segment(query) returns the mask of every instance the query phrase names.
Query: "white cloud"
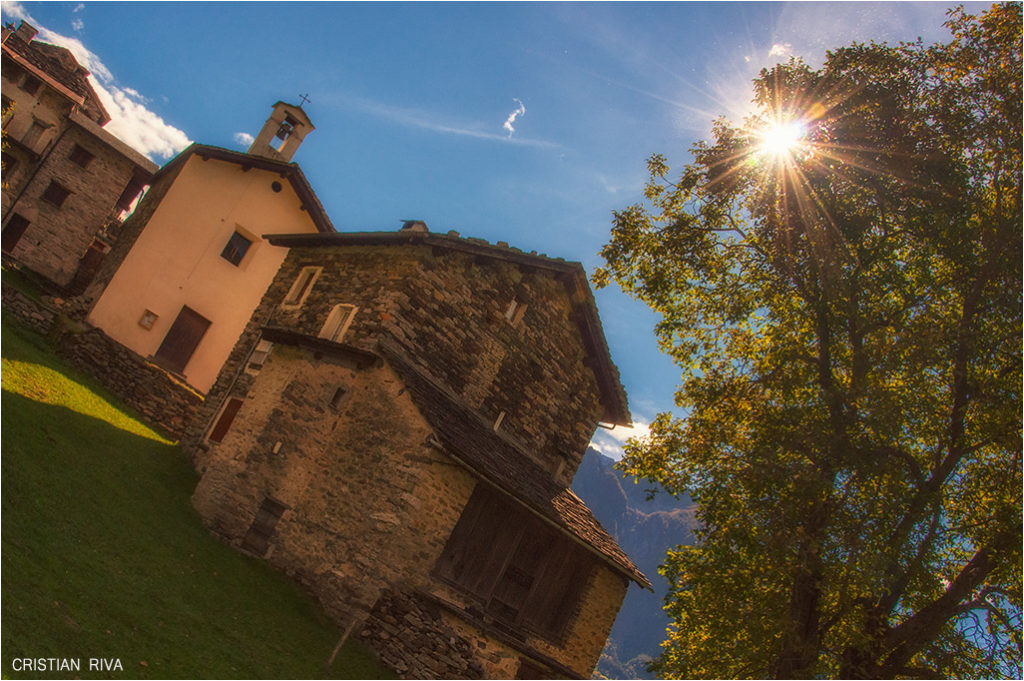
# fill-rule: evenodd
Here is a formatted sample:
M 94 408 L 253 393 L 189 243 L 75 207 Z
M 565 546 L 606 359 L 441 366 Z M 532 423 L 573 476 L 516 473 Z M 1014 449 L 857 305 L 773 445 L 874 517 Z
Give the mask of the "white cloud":
M 84 20 L 79 17 L 74 17 L 71 21 L 72 28 L 77 32 L 82 31 L 84 27 Z M 78 3 L 72 11 L 73 14 L 76 14 L 85 8 L 84 3 Z
M 247 148 L 251 146 L 254 141 L 254 137 L 248 133 L 244 132 L 238 132 L 233 135 L 233 139 L 239 144 L 244 146 Z
M 777 43 L 772 45 L 771 49 L 769 51 L 769 56 L 784 56 L 792 52 L 792 45 L 788 43 L 781 44 Z
M 511 138 L 505 135 L 489 132 L 481 124 L 451 122 L 440 119 L 437 115 L 417 109 L 397 107 L 371 100 L 347 95 L 332 97 L 341 105 L 356 108 L 368 113 L 408 127 L 418 128 L 440 133 L 471 137 L 476 139 L 500 141 L 517 145 L 541 148 L 561 148 L 560 144 L 546 140 L 520 137 Z M 321 97 L 321 105 L 326 100 Z
M 617 425 L 614 429 L 599 428 L 591 441 L 590 446 L 606 456 L 618 460 L 623 457 L 623 446 L 626 440 L 633 437 L 647 437 L 650 433 L 650 424 L 646 420 L 633 416 L 634 426 L 629 428 Z
M 145 105 L 149 102 L 135 90 L 118 84 L 115 78 L 98 56 L 86 48 L 80 40 L 57 33 L 38 23 L 20 3 L 4 1 L 1 7 L 4 20 L 17 19 L 27 20 L 39 30 L 38 40 L 67 48 L 85 69 L 90 71 L 89 81 L 111 118 L 105 129 L 148 157 L 168 158 L 185 148 L 190 142 L 188 136 L 182 131 L 170 125 Z M 77 12 L 84 5 L 79 5 L 72 11 Z
M 509 114 L 502 127 L 502 128 L 508 132 L 508 136 L 511 137 L 515 131 L 513 124 L 517 117 L 526 113 L 525 105 L 517 98 L 513 98 L 515 102 L 517 102 L 518 106 L 514 111 Z

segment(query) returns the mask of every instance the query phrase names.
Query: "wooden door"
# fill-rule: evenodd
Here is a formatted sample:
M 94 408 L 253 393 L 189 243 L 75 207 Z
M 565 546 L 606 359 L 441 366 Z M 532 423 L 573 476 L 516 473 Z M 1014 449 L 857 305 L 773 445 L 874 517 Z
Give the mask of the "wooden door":
M 153 357 L 161 366 L 181 374 L 187 364 L 211 322 L 184 305 L 181 311 L 169 330 L 162 343 Z
M 78 269 L 71 283 L 68 287 L 68 292 L 73 295 L 79 295 L 84 292 L 88 285 L 91 282 L 104 259 L 108 248 L 101 242 L 95 239 L 80 261 Z

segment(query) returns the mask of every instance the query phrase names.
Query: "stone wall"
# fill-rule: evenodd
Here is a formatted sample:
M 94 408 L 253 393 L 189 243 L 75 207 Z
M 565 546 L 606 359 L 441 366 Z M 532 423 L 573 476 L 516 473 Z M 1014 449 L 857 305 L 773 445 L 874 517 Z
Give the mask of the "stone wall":
M 265 499 L 272 499 L 287 507 L 276 523 L 265 556 L 308 587 L 335 619 L 342 623 L 369 613 L 382 589 L 398 584 L 419 588 L 430 582 L 430 573 L 476 482 L 428 443 L 429 430 L 393 371 L 384 365 L 360 370 L 343 357 L 330 356 L 277 343 L 255 377 L 243 370 L 250 386 L 229 430 L 220 443 L 208 442 L 196 453 L 195 464 L 203 473 L 192 502 L 213 531 L 241 548 Z M 333 400 L 339 388 L 345 392 L 341 399 Z
M 424 679 L 459 679 L 512 678 L 514 673 L 498 676 L 486 675 L 478 655 L 479 651 L 471 642 L 454 631 L 443 619 L 439 606 L 413 594 L 402 594 L 388 590 L 378 600 L 360 633 L 363 642 L 376 652 L 382 662 L 405 678 Z
M 9 286 L 3 286 L 2 291 L 2 309 L 15 317 L 38 333 L 45 335 L 49 333 L 58 314 L 55 308 L 29 297 L 17 290 Z
M 139 414 L 152 426 L 174 439 L 180 438 L 186 431 L 203 397 L 159 367 L 148 362 L 112 339 L 97 328 L 90 328 L 84 331 L 64 333 L 59 340 L 58 353 L 76 367 L 87 372 Z
M 82 328 L 66 319 L 57 308 L 33 299 L 7 285 L 2 290 L 3 309 L 40 334 L 49 336 L 53 339 L 57 353 L 72 365 L 90 375 L 139 414 L 152 426 L 172 438 L 180 438 L 186 431 L 203 400 L 201 396 L 160 368 L 148 362 L 110 338 L 97 328 Z
M 432 373 L 489 420 L 503 415 L 500 430 L 524 442 L 538 457 L 538 463 L 567 485 L 571 480 L 602 413 L 597 383 L 592 370 L 584 364 L 584 350 L 568 293 L 556 273 L 427 246 L 350 246 L 329 248 L 293 248 L 264 300 L 281 301 L 304 266 L 323 267 L 302 307 L 295 309 L 274 306 L 265 310 L 271 323 L 317 336 L 335 304 L 355 304 L 359 309 L 343 341 L 371 348 L 383 333 L 397 341 L 411 358 Z M 521 318 L 506 319 L 506 312 L 514 299 L 525 312 Z
M 14 258 L 60 286 L 68 286 L 78 269 L 79 262 L 94 238 L 108 222 L 117 201 L 134 174 L 135 166 L 131 161 L 78 126 L 69 125 L 44 158 L 38 170 L 24 188 L 12 210 L 31 222 L 12 252 Z M 54 180 L 71 192 L 59 207 L 41 197 Z M 85 169 L 68 158 L 77 144 L 95 156 Z

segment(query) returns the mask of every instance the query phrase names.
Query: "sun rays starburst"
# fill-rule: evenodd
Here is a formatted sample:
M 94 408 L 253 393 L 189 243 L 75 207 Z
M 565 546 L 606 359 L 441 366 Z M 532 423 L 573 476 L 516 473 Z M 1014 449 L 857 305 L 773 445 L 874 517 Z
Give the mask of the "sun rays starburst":
M 800 147 L 808 130 L 802 121 L 796 120 L 780 121 L 770 125 L 759 133 L 760 141 L 759 152 L 774 157 L 789 155 Z

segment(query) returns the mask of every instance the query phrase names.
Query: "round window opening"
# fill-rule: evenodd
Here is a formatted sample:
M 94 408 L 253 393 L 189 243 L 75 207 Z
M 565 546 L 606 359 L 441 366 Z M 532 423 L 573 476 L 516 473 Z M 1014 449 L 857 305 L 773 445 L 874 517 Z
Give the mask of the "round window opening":
M 280 182 L 274 181 L 271 185 L 272 190 L 276 193 L 278 193 L 282 191 L 282 185 Z

